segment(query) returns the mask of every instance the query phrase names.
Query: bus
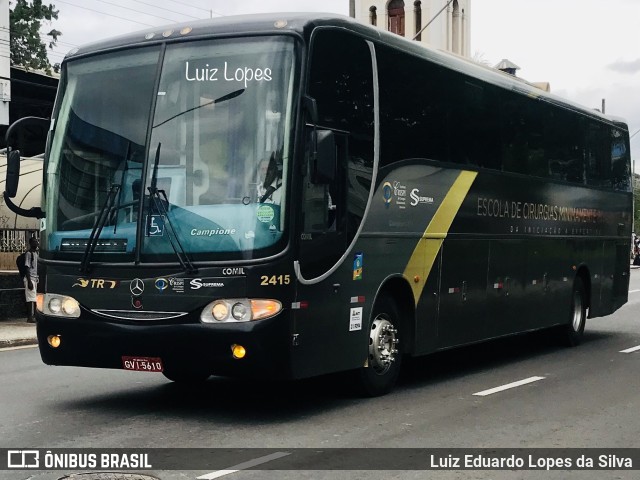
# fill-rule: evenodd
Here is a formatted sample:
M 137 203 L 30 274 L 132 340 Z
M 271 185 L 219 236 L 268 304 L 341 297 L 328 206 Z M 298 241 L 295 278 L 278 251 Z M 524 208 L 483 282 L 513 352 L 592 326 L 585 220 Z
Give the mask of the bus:
M 418 44 L 344 17 L 324 14 L 283 14 L 228 17 L 154 28 L 81 47 L 66 56 L 51 120 L 44 163 L 42 209 L 31 213 L 42 220 L 37 328 L 41 359 L 47 364 L 161 372 L 172 381 L 202 381 L 212 375 L 293 380 L 343 371 L 367 395 L 382 395 L 393 389 L 404 358 L 551 327 L 569 344 L 580 343 L 586 319 L 608 315 L 627 302 L 632 211 L 629 135 L 625 122 L 561 99 L 512 76 Z M 19 166 L 19 150 L 11 150 L 5 199 L 9 204 Z

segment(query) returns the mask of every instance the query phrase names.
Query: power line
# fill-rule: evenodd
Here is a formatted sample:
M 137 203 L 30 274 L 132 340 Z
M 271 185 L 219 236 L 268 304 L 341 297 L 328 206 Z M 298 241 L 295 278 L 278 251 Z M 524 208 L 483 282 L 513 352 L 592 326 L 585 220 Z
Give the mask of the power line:
M 61 3 L 67 4 L 75 7 L 87 10 L 104 15 L 135 23 L 146 26 L 150 27 L 154 27 L 157 25 L 152 25 L 127 18 L 111 14 L 86 7 L 75 4 L 62 0 L 56 0 L 56 2 Z
M 138 3 L 149 6 L 159 9 L 164 10 L 168 12 L 177 14 L 189 17 L 195 19 L 200 19 L 200 17 L 193 16 L 185 13 L 171 10 L 149 3 L 141 1 L 142 0 L 132 0 L 137 2 Z
M 176 20 L 174 19 L 169 18 L 160 16 L 142 11 L 123 6 L 118 4 L 114 3 L 104 0 L 95 0 L 97 1 L 120 8 L 128 10 L 145 15 L 151 16 L 172 22 L 176 22 Z
M 174 3 L 190 7 L 196 9 L 202 10 L 207 12 L 208 13 L 213 13 L 220 16 L 225 16 L 225 15 L 210 9 L 207 9 L 200 7 L 188 4 L 187 3 L 176 0 L 168 0 L 173 2 Z

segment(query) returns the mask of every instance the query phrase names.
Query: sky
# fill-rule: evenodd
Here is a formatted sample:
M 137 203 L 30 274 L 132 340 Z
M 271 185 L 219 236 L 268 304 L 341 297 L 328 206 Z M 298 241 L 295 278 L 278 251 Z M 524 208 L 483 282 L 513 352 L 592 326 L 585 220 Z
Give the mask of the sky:
M 492 66 L 505 57 L 520 67 L 516 75 L 532 82 L 549 82 L 553 93 L 591 108 L 600 108 L 605 99 L 605 113 L 626 119 L 632 136 L 640 129 L 640 0 L 471 0 L 471 54 Z M 181 21 L 214 16 L 264 12 L 319 11 L 348 15 L 348 0 L 63 0 L 46 0 L 59 10 L 59 17 L 51 26 L 63 32 L 51 57 L 52 62 L 59 62 L 67 51 L 75 46 L 120 34 Z M 631 139 L 632 160 L 638 160 L 636 170 L 640 173 L 640 132 Z

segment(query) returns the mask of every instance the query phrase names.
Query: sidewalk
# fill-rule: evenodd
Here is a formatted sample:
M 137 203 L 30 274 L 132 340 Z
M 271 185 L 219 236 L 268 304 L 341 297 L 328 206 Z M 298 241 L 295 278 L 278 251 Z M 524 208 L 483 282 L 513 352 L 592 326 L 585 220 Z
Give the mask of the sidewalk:
M 36 329 L 35 324 L 27 323 L 25 319 L 9 319 L 7 320 L 0 320 L 0 349 L 4 348 L 37 344 Z

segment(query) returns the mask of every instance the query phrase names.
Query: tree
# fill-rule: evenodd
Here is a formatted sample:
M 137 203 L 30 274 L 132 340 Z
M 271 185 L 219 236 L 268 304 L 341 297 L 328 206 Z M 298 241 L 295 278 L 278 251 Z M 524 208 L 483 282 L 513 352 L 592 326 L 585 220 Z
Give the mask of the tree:
M 53 28 L 45 35 L 51 39 L 44 43 L 40 35 L 40 30 L 43 24 L 51 24 L 52 20 L 58 18 L 58 13 L 53 4 L 44 5 L 42 0 L 16 0 L 14 5 L 10 12 L 10 52 L 11 64 L 29 69 L 43 70 L 50 75 L 52 67 L 47 56 L 47 48 L 53 49 L 61 32 Z

